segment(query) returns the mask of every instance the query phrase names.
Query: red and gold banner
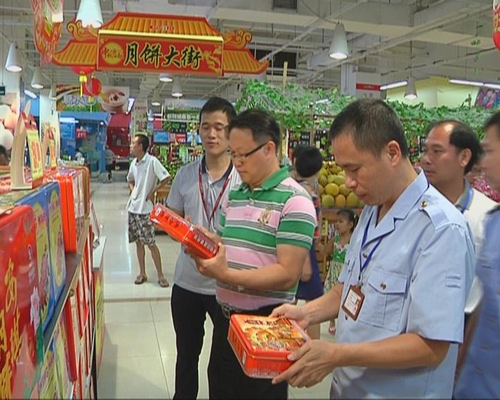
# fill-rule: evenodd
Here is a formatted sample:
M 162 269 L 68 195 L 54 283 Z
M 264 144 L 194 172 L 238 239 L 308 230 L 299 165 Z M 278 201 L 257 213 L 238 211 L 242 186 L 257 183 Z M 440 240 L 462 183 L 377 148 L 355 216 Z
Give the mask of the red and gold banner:
M 121 34 L 114 31 L 99 30 L 98 39 L 97 69 L 101 71 L 109 70 L 118 71 L 168 72 L 179 73 L 191 73 L 211 75 L 222 75 L 223 38 L 219 37 L 203 37 L 180 35 L 159 34 L 141 35 L 126 33 Z

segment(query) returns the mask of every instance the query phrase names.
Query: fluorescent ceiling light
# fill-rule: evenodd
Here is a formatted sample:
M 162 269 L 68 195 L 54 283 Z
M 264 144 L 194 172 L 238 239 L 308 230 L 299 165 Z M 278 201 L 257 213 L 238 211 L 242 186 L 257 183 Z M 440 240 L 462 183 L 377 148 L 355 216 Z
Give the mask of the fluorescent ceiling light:
M 76 19 L 82 21 L 82 27 L 86 27 L 91 24 L 95 29 L 101 27 L 103 23 L 103 19 L 99 0 L 81 0 Z
M 59 119 L 61 123 L 75 123 L 75 124 L 79 122 L 79 120 L 78 120 L 73 117 L 60 117 Z
M 404 81 L 400 81 L 384 85 L 380 86 L 380 90 L 387 90 L 396 88 L 400 87 L 405 86 L 409 83 L 408 82 L 407 80 L 402 80 Z
M 15 43 L 10 43 L 8 54 L 5 66 L 6 69 L 11 72 L 19 72 L 23 70 L 22 66 L 18 51 Z
M 416 90 L 415 81 L 413 77 L 411 75 L 408 79 L 408 84 L 407 84 L 404 97 L 408 100 L 414 100 L 418 98 L 417 92 Z
M 331 45 L 329 51 L 329 57 L 336 60 L 345 60 L 348 56 L 348 47 L 346 35 L 344 26 L 342 23 L 338 23 L 335 28 Z
M 500 90 L 500 84 L 486 83 L 485 82 L 484 87 L 486 87 L 494 89 Z
M 37 65 L 34 69 L 31 83 L 31 87 L 35 89 L 43 89 L 44 87 L 43 83 L 43 79 L 41 71 L 41 68 L 38 66 Z
M 37 97 L 37 96 L 34 92 L 30 90 L 25 88 L 24 91 L 25 94 L 33 99 L 36 99 Z
M 167 82 L 168 83 L 173 81 L 172 77 L 169 74 L 165 73 L 160 73 L 159 76 L 159 80 L 163 82 Z
M 449 81 L 450 83 L 466 85 L 482 87 L 484 84 L 483 82 L 475 81 L 464 80 L 458 79 L 449 79 Z

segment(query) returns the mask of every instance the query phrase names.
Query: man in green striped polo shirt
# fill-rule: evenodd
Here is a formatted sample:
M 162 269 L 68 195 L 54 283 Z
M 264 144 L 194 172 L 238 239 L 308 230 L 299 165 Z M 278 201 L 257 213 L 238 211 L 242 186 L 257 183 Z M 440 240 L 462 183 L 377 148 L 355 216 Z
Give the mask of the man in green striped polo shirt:
M 195 259 L 200 272 L 217 280 L 216 297 L 226 315 L 236 312 L 257 315 L 269 315 L 277 305 L 294 302 L 298 283 L 312 244 L 316 220 L 316 213 L 310 197 L 300 184 L 290 177 L 286 168 L 280 169 L 277 153 L 280 145 L 280 128 L 273 116 L 263 110 L 247 110 L 233 119 L 229 127 L 229 146 L 233 163 L 240 175 L 243 183 L 231 191 L 227 203 L 223 208 L 218 228 L 220 247 L 218 254 L 214 258 L 207 260 Z M 287 384 L 272 385 L 271 380 L 250 378 L 244 374 L 228 342 L 224 339 L 213 343 L 212 351 L 224 360 L 228 377 L 214 393 L 217 398 L 267 398 L 280 399 L 287 398 L 288 390 Z

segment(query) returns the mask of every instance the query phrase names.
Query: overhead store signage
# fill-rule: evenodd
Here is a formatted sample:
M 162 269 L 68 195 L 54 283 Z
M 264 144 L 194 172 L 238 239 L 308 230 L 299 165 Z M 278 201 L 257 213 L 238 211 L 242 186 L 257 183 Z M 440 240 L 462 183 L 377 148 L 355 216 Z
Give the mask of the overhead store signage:
M 215 75 L 222 75 L 222 63 L 223 41 L 222 37 L 212 37 L 206 38 L 199 36 L 170 35 L 166 34 L 144 35 L 139 36 L 132 34 L 100 30 L 98 37 L 98 46 L 97 69 L 102 71 L 106 70 L 123 71 L 131 70 L 136 71 L 152 72 L 159 71 L 166 72 Z
M 267 60 L 262 62 L 257 60 L 246 46 L 253 39 L 251 34 L 240 29 L 223 34 L 209 24 L 205 17 L 132 13 L 119 12 L 109 21 L 100 28 L 82 27 L 81 21 L 75 20 L 68 23 L 67 28 L 72 37 L 62 49 L 53 54 L 52 62 L 58 65 L 76 67 L 80 74 L 87 75 L 95 70 L 112 71 L 166 72 L 195 75 L 208 75 L 219 76 L 227 74 L 248 74 L 259 75 L 265 72 L 269 64 Z

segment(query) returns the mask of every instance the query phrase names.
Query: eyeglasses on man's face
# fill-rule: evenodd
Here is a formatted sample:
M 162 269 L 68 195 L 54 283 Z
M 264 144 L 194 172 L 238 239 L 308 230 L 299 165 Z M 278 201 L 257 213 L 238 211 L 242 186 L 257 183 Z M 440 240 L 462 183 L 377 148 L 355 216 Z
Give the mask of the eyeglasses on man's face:
M 228 127 L 228 125 L 224 125 L 220 123 L 213 124 L 203 123 L 199 127 L 200 133 L 207 133 L 212 131 L 213 130 L 218 133 L 222 133 L 226 131 Z
M 231 151 L 230 156 L 233 161 L 244 161 L 252 155 L 254 154 L 265 146 L 269 142 L 265 142 L 257 146 L 257 147 L 250 151 L 244 154 L 237 154 L 232 152 Z

